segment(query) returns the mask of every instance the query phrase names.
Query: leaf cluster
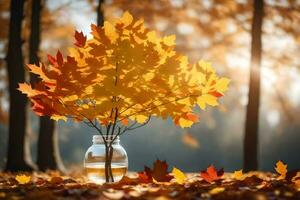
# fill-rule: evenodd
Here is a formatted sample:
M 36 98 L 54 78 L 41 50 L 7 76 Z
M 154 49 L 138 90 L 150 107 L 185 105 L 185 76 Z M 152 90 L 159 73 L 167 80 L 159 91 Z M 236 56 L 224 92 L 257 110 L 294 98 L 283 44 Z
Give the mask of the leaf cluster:
M 171 117 L 176 125 L 183 127 L 189 127 L 194 123 L 198 121 L 198 117 L 192 112 L 195 106 L 205 109 L 207 105 L 214 106 L 218 105 L 218 98 L 222 96 L 227 89 L 229 79 L 218 77 L 211 64 L 201 60 L 194 64 L 190 64 L 187 57 L 175 51 L 175 35 L 159 38 L 155 32 L 145 28 L 143 19 L 135 20 L 130 13 L 126 12 L 121 18 L 111 22 L 105 21 L 103 27 L 98 27 L 92 24 L 91 29 L 92 38 L 88 39 L 82 32 L 75 32 L 75 47 L 70 48 L 66 58 L 58 51 L 55 57 L 48 55 L 49 66 L 42 63 L 38 66 L 34 65 L 28 65 L 30 72 L 39 76 L 40 81 L 34 85 L 23 83 L 19 84 L 19 89 L 30 98 L 34 112 L 39 115 L 48 115 L 55 120 L 71 118 L 77 121 L 94 120 L 104 125 L 121 123 L 125 126 L 130 126 L 129 122 L 143 124 L 152 116 L 164 118 Z

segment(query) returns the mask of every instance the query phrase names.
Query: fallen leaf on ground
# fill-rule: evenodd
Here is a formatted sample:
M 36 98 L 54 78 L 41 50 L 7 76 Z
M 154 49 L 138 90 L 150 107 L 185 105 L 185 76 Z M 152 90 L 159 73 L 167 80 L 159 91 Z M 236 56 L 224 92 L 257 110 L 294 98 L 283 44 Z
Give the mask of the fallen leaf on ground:
M 174 167 L 172 171 L 173 177 L 174 175 L 175 181 L 179 184 L 184 184 L 184 183 L 186 179 L 186 175 L 180 170 L 175 167 Z
M 239 180 L 244 180 L 245 178 L 244 173 L 243 175 L 243 170 L 241 169 L 242 170 L 234 171 L 233 175 L 234 177 L 234 179 Z
M 22 175 L 18 175 L 15 177 L 15 181 L 16 179 L 18 183 L 21 184 L 26 184 L 30 182 L 31 178 L 31 176 Z
M 50 181 L 48 181 L 52 184 L 59 184 L 63 183 L 63 178 L 62 178 L 58 176 L 54 176 L 56 177 L 51 177 Z
M 222 177 L 224 173 L 223 169 L 220 169 L 218 172 L 213 165 L 211 165 L 207 168 L 206 172 L 205 170 L 201 171 L 200 175 L 206 182 L 211 183 L 217 180 L 221 179 L 221 177 Z
M 134 185 L 139 183 L 139 178 L 131 178 L 127 176 L 123 176 L 122 179 L 116 184 L 127 185 Z
M 280 174 L 280 176 L 276 179 L 280 180 L 285 179 L 287 172 L 287 165 L 286 165 L 281 161 L 279 160 L 276 164 L 276 165 L 275 169 L 278 174 Z
M 168 173 L 168 165 L 166 161 L 162 161 L 158 159 L 154 162 L 153 167 L 153 169 L 148 168 L 150 167 L 145 166 L 145 168 L 143 172 L 138 173 L 139 177 L 139 179 L 143 182 L 152 182 L 153 179 L 158 182 L 168 182 L 174 177 Z
M 151 172 L 152 177 L 157 181 L 160 182 L 168 182 L 173 178 L 170 174 L 169 176 L 168 168 L 168 165 L 166 161 L 160 161 L 158 158 L 155 163 L 153 165 L 153 170 Z
M 225 189 L 224 187 L 218 187 L 211 189 L 209 192 L 209 194 L 214 195 L 222 192 L 226 190 Z

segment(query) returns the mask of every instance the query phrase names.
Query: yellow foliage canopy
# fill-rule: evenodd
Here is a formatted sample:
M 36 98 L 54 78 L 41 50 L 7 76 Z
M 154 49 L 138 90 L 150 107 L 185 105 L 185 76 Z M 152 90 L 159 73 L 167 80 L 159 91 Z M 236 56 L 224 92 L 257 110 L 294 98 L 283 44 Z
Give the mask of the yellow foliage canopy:
M 175 36 L 173 35 L 161 38 L 156 35 L 155 31 L 151 31 L 144 27 L 143 19 L 136 20 L 126 11 L 121 18 L 111 22 L 105 21 L 103 28 L 91 24 L 92 38 L 88 39 L 80 32 L 75 32 L 76 46 L 69 49 L 69 54 L 65 59 L 58 50 L 56 57 L 48 56 L 50 64 L 46 66 L 40 62 L 40 66 L 28 65 L 30 72 L 39 76 L 40 80 L 37 84 L 33 85 L 25 83 L 20 84 L 19 90 L 28 96 L 33 104 L 32 108 L 36 114 L 52 116 L 53 120 L 72 118 L 77 121 L 90 120 L 96 120 L 103 125 L 120 122 L 124 125 L 128 125 L 128 120 L 143 123 L 151 116 L 164 118 L 171 117 L 175 123 L 182 127 L 188 127 L 198 121 L 193 113 L 193 108 L 197 105 L 204 110 L 207 105 L 214 106 L 218 105 L 217 99 L 226 91 L 229 80 L 217 76 L 210 63 L 200 61 L 194 64 L 189 63 L 187 57 L 175 51 Z

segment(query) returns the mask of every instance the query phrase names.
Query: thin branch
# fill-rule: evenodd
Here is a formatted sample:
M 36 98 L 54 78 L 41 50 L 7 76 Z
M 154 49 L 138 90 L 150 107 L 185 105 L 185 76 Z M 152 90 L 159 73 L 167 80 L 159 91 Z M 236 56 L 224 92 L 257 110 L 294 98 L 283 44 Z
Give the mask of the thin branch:
M 143 123 L 135 127 L 129 128 L 128 127 L 128 131 L 134 130 L 138 128 L 142 127 L 148 124 L 151 118 L 151 116 L 149 116 L 147 120 Z
M 174 102 L 176 102 L 183 99 L 191 97 L 197 97 L 200 95 L 189 95 L 189 96 L 178 98 L 174 100 L 166 102 L 163 103 L 149 108 L 143 109 L 129 115 L 127 115 L 119 120 L 120 121 L 121 121 L 127 118 L 143 112 L 149 112 L 161 106 Z
M 162 96 L 156 96 L 156 97 L 152 99 L 152 101 L 148 103 L 149 104 L 145 106 L 141 104 L 140 105 L 144 107 L 148 107 L 149 106 L 155 102 L 159 100 L 160 100 L 160 98 L 164 97 Z M 165 96 L 169 96 L 170 94 L 174 94 L 174 90 L 175 91 L 179 89 L 181 88 L 179 87 L 175 89 L 174 88 L 170 88 L 172 89 L 165 94 L 163 95 Z M 129 109 L 137 105 L 138 104 L 133 104 L 129 106 L 124 110 L 120 112 L 120 115 Z
M 96 129 L 100 134 L 103 138 L 104 140 L 103 134 L 101 128 L 102 127 L 99 127 L 95 124 L 94 124 L 92 120 L 87 117 L 83 114 L 77 111 L 77 113 L 89 121 L 90 125 Z M 65 104 L 64 103 L 60 98 L 60 101 L 59 102 L 63 104 L 61 105 L 63 105 L 69 110 L 74 113 L 74 111 L 67 107 L 69 106 Z

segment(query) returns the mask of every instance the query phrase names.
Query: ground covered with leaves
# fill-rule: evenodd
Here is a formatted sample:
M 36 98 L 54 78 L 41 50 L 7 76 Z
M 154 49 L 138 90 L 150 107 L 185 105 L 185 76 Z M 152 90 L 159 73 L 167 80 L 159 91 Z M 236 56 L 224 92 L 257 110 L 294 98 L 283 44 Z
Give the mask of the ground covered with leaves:
M 156 199 L 160 200 L 171 199 L 203 199 L 232 200 L 237 199 L 245 200 L 286 199 L 300 199 L 300 177 L 298 171 L 286 171 L 286 165 L 277 162 L 276 173 L 255 172 L 247 173 L 243 173 L 242 170 L 231 173 L 224 173 L 222 169 L 217 171 L 212 165 L 199 173 L 193 173 L 185 174 L 175 167 L 172 172 L 168 173 L 166 163 L 158 160 L 154 163 L 153 168 L 145 167 L 144 172 L 134 173 L 130 173 L 126 176 L 118 183 L 98 185 L 89 182 L 81 172 L 64 175 L 55 171 L 51 171 L 44 173 L 32 172 L 34 173 L 21 173 L 17 174 L 9 173 L 0 173 L 0 199 L 99 199 Z

